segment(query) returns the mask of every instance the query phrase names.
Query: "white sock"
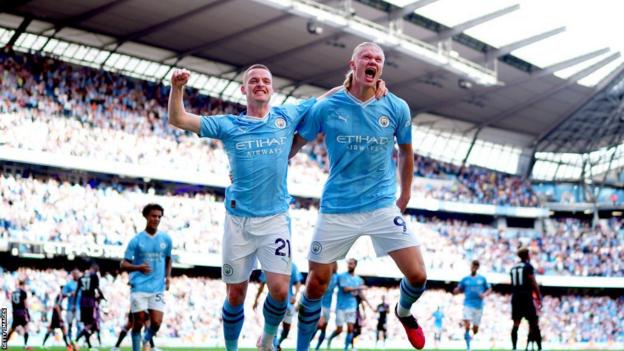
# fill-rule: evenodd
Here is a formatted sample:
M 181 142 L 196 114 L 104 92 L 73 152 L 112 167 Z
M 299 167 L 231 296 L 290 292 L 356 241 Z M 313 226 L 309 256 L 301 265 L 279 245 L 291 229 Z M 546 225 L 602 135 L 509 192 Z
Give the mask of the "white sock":
M 398 304 L 397 310 L 397 314 L 401 317 L 406 317 L 411 315 L 411 311 L 410 309 L 406 309 L 401 306 L 401 304 Z
M 273 349 L 273 342 L 275 335 L 267 334 L 268 333 L 263 333 L 261 343 L 263 350 L 268 351 L 274 350 Z

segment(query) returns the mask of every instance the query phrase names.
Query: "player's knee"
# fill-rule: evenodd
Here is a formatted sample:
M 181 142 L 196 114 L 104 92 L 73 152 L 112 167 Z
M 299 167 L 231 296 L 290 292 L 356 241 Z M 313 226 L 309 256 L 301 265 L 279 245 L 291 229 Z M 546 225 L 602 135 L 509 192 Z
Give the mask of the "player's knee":
M 411 285 L 416 286 L 421 286 L 425 284 L 427 280 L 427 276 L 426 271 L 424 267 L 420 267 L 420 268 L 414 270 L 406 275 L 406 278 Z
M 326 289 L 328 284 L 328 280 L 318 275 L 311 275 L 308 281 L 306 288 L 306 297 L 313 299 L 317 299 L 322 296 Z
M 285 301 L 288 297 L 288 286 L 286 285 L 281 285 L 278 287 L 273 288 L 270 294 L 273 299 L 279 302 L 281 302 Z
M 227 299 L 229 304 L 233 306 L 237 306 L 243 304 L 245 299 L 246 291 L 246 289 L 236 286 L 229 286 L 227 289 Z

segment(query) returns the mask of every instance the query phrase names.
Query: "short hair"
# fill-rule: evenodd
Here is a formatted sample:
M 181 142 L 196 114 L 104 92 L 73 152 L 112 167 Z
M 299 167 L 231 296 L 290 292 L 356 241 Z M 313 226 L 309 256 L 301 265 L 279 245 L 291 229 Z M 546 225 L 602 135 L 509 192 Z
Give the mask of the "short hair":
M 475 260 L 472 261 L 472 265 L 477 265 L 475 266 L 480 267 L 480 263 L 479 261 L 475 259 Z
M 517 253 L 518 257 L 522 260 L 527 260 L 529 257 L 529 249 L 525 247 L 522 247 L 518 249 Z
M 272 74 L 269 68 L 266 66 L 262 64 L 254 64 L 250 66 L 244 71 L 242 78 L 243 84 L 246 82 L 247 76 L 250 71 L 254 69 L 262 69 L 268 71 L 272 76 Z
M 358 261 L 358 260 L 354 258 L 352 258 L 348 259 L 354 261 L 354 262 L 357 267 Z
M 163 207 L 158 204 L 154 203 L 150 203 L 146 205 L 145 205 L 142 211 L 142 213 L 143 217 L 147 218 L 151 211 L 155 210 L 159 210 L 164 216 L 164 211 Z

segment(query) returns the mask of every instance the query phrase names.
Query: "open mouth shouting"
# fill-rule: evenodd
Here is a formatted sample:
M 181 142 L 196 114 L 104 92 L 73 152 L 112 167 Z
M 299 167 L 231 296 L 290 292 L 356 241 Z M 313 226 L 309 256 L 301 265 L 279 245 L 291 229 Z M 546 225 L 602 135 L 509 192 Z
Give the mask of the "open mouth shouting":
M 370 66 L 366 68 L 364 72 L 365 74 L 365 78 L 366 82 L 371 83 L 373 83 L 377 73 L 377 68 L 372 66 Z

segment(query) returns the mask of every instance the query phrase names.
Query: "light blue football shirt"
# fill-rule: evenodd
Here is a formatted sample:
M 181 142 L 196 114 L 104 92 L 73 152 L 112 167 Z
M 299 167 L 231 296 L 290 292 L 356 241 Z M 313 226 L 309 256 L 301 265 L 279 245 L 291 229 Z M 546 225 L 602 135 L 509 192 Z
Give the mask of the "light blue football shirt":
M 308 112 L 317 99 L 313 98 L 296 105 L 284 105 L 272 108 L 266 117 L 256 118 L 243 115 L 228 115 L 202 116 L 199 136 L 222 140 L 228 157 L 233 181 L 226 191 L 225 207 L 229 214 L 242 217 L 261 217 L 273 215 L 287 211 L 290 199 L 287 189 L 288 156 L 291 148 L 294 133 L 301 120 Z
M 316 104 L 303 122 L 298 134 L 308 141 L 315 139 L 318 133 L 324 133 L 330 167 L 329 177 L 323 191 L 320 212 L 325 213 L 344 213 L 365 212 L 391 206 L 395 203 L 397 191 L 396 166 L 392 159 L 395 140 L 399 144 L 411 144 L 411 120 L 409 108 L 406 102 L 391 93 L 379 100 L 372 98 L 364 103 L 360 101 L 343 89 Z
M 356 275 L 350 275 L 347 271 L 338 275 L 337 280 L 338 291 L 337 300 L 337 304 L 336 309 L 341 310 L 357 309 L 357 301 L 354 292 L 348 292 L 344 291 L 344 287 L 356 288 L 364 284 L 364 282 L 362 278 Z
M 172 251 L 172 241 L 169 235 L 159 231 L 153 236 L 143 231 L 133 237 L 129 243 L 125 252 L 124 259 L 135 265 L 140 265 L 146 262 L 150 265 L 152 271 L 148 274 L 136 271 L 130 273 L 130 278 L 131 292 L 158 293 L 163 292 L 165 288 L 166 265 L 165 258 L 171 257 Z
M 330 308 L 332 303 L 334 292 L 335 289 L 337 285 L 338 275 L 337 273 L 333 273 L 328 284 L 327 290 L 325 292 L 322 297 L 321 303 L 322 307 L 329 308 Z
M 460 290 L 464 292 L 465 295 L 464 306 L 479 309 L 483 308 L 483 299 L 478 295 L 485 292 L 490 286 L 485 277 L 477 274 L 476 276 L 467 276 L 463 278 L 460 282 L 459 286 Z
M 294 289 L 295 285 L 303 280 L 303 277 L 298 268 L 294 263 L 291 263 L 291 272 L 289 284 L 288 296 L 287 299 L 289 305 L 290 303 L 290 299 L 293 295 L 294 293 Z M 259 281 L 266 284 L 266 276 L 264 272 L 265 271 L 262 271 L 259 277 Z
M 441 328 L 443 323 L 444 314 L 441 310 L 437 310 L 433 313 L 434 321 L 434 326 L 437 328 Z
M 72 278 L 64 285 L 63 290 L 63 294 L 68 297 L 67 298 L 67 310 L 71 310 L 75 309 L 76 304 L 77 300 L 77 296 L 74 296 L 74 292 L 76 291 L 77 287 L 77 282 Z

